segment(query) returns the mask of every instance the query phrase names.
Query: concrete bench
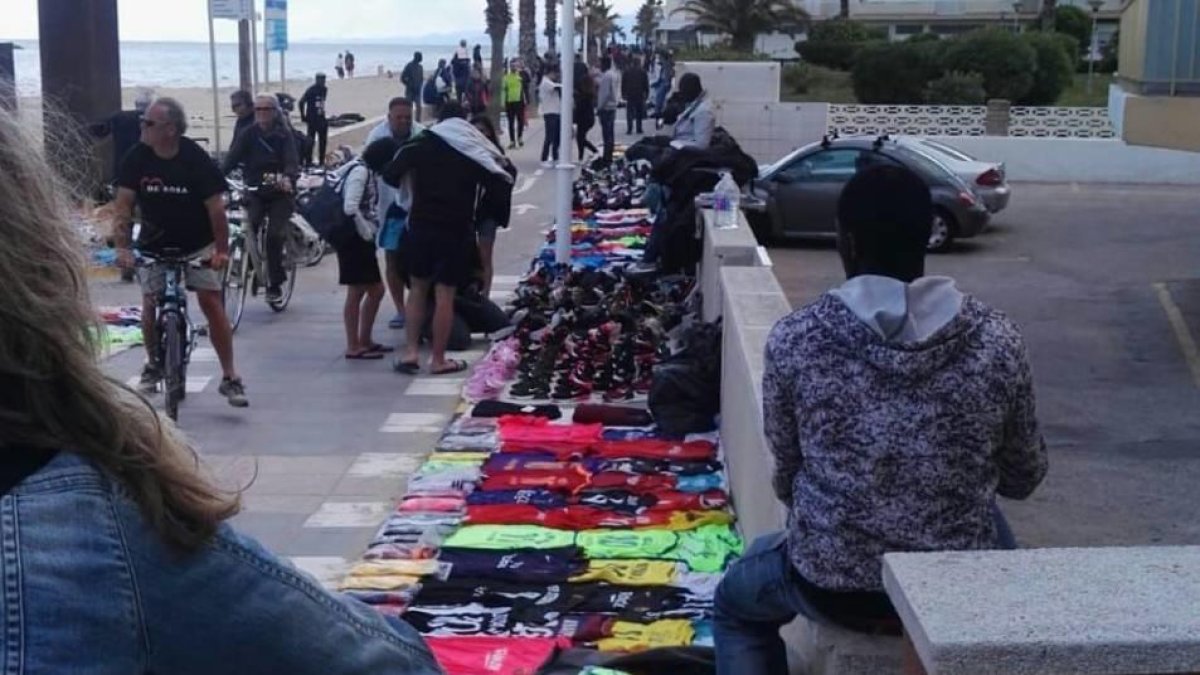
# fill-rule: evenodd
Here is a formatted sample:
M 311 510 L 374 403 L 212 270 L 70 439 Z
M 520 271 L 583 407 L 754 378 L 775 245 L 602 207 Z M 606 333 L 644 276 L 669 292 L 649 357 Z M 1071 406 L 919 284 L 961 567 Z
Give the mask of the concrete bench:
M 925 670 L 932 675 L 997 673 L 1028 674 L 1069 674 L 1200 673 L 1200 547 L 1148 547 L 886 554 L 884 561 L 884 585 L 897 610 Z

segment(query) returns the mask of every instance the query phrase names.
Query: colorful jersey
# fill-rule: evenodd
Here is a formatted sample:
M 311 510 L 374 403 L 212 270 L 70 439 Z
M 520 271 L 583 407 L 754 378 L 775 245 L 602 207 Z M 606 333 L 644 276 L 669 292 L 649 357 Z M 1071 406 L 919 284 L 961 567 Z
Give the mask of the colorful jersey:
M 435 657 L 448 675 L 534 675 L 549 661 L 560 644 L 557 639 L 529 638 L 518 639 L 479 637 L 430 637 L 427 642 Z
M 520 490 L 477 490 L 466 497 L 467 506 L 496 505 L 513 505 L 518 504 L 535 506 L 541 508 L 551 508 L 567 506 L 567 499 L 560 493 L 543 489 L 524 489 Z
M 587 482 L 588 487 L 599 489 L 620 489 L 642 493 L 652 493 L 656 491 L 675 489 L 678 477 L 666 475 L 639 475 L 610 472 L 603 473 L 593 474 Z
M 391 575 L 393 576 L 346 577 L 338 586 L 338 590 L 379 590 L 383 591 L 394 590 L 402 590 L 419 586 L 420 577 L 408 575 Z
M 721 489 L 725 486 L 723 478 L 720 474 L 698 474 L 700 475 L 682 476 L 678 477 L 677 486 L 678 490 L 686 492 L 705 492 L 710 490 Z
M 625 560 L 595 559 L 589 561 L 585 571 L 570 578 L 570 582 L 603 582 L 628 586 L 658 586 L 675 585 L 679 567 L 675 562 L 651 560 Z M 677 584 L 681 587 L 687 587 L 682 584 Z
M 713 573 L 723 571 L 727 560 L 731 557 L 740 555 L 742 551 L 742 541 L 729 525 L 707 525 L 696 529 L 678 533 L 678 546 L 673 552 L 673 557 L 686 563 L 692 571 Z
M 494 551 L 471 549 L 442 548 L 438 560 L 443 563 L 449 563 L 449 580 L 465 579 L 469 580 L 488 579 L 542 583 L 563 581 L 585 569 L 586 563 L 580 550 L 572 546 L 563 548 L 538 550 Z
M 589 444 L 599 440 L 603 427 L 599 424 L 551 424 L 549 419 L 538 417 L 515 416 L 504 416 L 499 419 L 500 439 L 506 443 L 570 443 Z
M 666 619 L 646 624 L 618 621 L 613 624 L 613 636 L 596 641 L 597 648 L 602 651 L 617 651 L 632 652 L 664 647 L 691 646 L 695 633 L 690 621 L 679 619 Z
M 422 576 L 438 573 L 438 561 L 431 559 L 423 560 L 403 560 L 369 561 L 358 563 L 350 569 L 349 576 L 356 577 L 368 577 L 402 575 Z
M 670 553 L 677 545 L 680 535 L 670 530 L 597 530 L 581 532 L 576 537 L 577 545 L 583 548 L 589 558 L 602 559 L 615 558 L 658 559 L 671 558 Z
M 658 459 L 676 459 L 705 461 L 715 459 L 716 447 L 711 441 L 689 441 L 685 442 L 654 440 L 633 440 L 631 441 L 601 441 L 591 445 L 592 453 L 597 456 L 614 458 L 635 457 Z
M 576 464 L 574 470 L 560 471 L 522 471 L 492 474 L 487 476 L 480 485 L 481 490 L 506 490 L 530 488 L 552 489 L 560 491 L 571 492 L 577 491 L 589 483 L 589 476 L 581 466 Z

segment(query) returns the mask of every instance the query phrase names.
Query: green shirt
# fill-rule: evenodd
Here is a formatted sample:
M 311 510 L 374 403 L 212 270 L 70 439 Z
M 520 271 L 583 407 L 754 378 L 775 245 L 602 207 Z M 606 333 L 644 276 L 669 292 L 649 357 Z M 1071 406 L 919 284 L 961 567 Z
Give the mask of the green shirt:
M 495 550 L 512 549 L 542 549 L 568 547 L 574 544 L 576 535 L 572 532 L 531 525 L 473 525 L 462 527 L 442 543 L 444 546 Z
M 595 559 L 653 559 L 672 558 L 671 552 L 678 542 L 679 536 L 675 531 L 654 529 L 641 529 L 637 530 L 591 530 L 578 533 L 576 544 L 585 550 L 587 557 Z
M 519 73 L 507 73 L 502 80 L 502 104 L 524 102 L 524 83 Z
M 742 554 L 743 544 L 740 538 L 729 525 L 707 525 L 694 530 L 679 532 L 679 544 L 672 553 L 675 558 L 686 563 L 692 571 L 714 573 L 723 571 L 728 558 Z

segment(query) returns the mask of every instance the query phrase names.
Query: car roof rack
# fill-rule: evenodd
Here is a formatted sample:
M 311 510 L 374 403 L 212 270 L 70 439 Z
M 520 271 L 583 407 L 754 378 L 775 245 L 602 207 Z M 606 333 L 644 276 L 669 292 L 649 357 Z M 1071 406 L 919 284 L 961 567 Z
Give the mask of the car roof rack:
M 891 140 L 889 134 L 885 133 L 876 138 L 873 144 L 873 149 L 878 150 L 882 148 L 883 144 Z

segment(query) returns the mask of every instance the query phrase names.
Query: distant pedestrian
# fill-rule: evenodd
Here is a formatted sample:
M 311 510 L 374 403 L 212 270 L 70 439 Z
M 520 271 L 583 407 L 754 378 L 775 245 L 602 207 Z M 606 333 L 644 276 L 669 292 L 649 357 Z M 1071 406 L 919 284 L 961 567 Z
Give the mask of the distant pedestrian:
M 646 105 L 649 94 L 649 76 L 638 59 L 630 58 L 624 71 L 621 84 L 622 96 L 626 102 L 627 135 L 638 134 L 643 134 L 643 121 L 646 115 Z
M 657 77 L 654 81 L 655 107 L 655 116 L 658 120 L 657 127 L 662 125 L 662 115 L 667 98 L 672 89 L 675 75 L 675 66 L 670 51 L 663 51 L 659 57 L 659 62 L 657 70 Z
M 246 128 L 254 124 L 255 120 L 253 96 L 247 90 L 238 90 L 233 93 L 230 98 L 231 110 L 237 117 L 235 124 L 233 137 L 229 146 L 232 148 L 239 133 Z
M 594 154 L 599 151 L 588 139 L 589 130 L 594 127 L 596 120 L 595 112 L 596 94 L 595 82 L 592 77 L 587 66 L 578 59 L 575 64 L 574 83 L 575 102 L 574 109 L 575 136 L 579 157 L 582 162 L 586 149 Z
M 306 165 L 313 165 L 312 151 L 315 138 L 319 144 L 318 162 L 323 163 L 326 155 L 328 136 L 328 123 L 326 109 L 328 94 L 326 83 L 326 74 L 317 72 L 315 79 L 315 83 L 308 88 L 298 103 L 301 119 L 307 126 L 308 150 L 305 159 Z
M 474 67 L 482 71 L 483 67 L 482 47 L 480 44 L 476 44 L 473 49 L 472 60 Z
M 146 110 L 153 100 L 153 92 L 145 89 L 136 96 L 133 110 L 118 111 L 103 121 L 89 126 L 89 131 L 94 138 L 112 137 L 113 163 L 112 180 L 116 180 L 122 160 L 129 151 L 139 144 L 139 139 L 142 133 L 141 121 Z
M 355 67 L 355 57 L 348 49 L 345 54 L 345 67 L 348 78 L 353 78 Z
M 344 55 L 340 52 L 337 56 L 335 64 L 335 70 L 337 74 L 339 79 L 344 79 L 345 75 L 345 62 Z
M 414 103 L 414 116 L 419 123 L 422 119 L 421 110 L 421 89 L 424 81 L 423 56 L 421 52 L 417 50 L 414 54 L 413 60 L 406 65 L 400 78 L 405 90 L 405 98 Z
M 474 69 L 467 84 L 462 104 L 471 115 L 479 114 L 486 112 L 490 101 L 489 88 L 480 69 Z
M 346 288 L 343 318 L 346 340 L 345 358 L 351 360 L 377 360 L 393 349 L 375 342 L 372 336 L 373 327 L 384 293 L 384 288 L 376 254 L 376 237 L 378 229 L 375 182 L 364 157 L 377 155 L 391 157 L 400 146 L 391 137 L 385 137 L 374 142 L 363 152 L 363 159 L 354 159 L 339 170 L 333 177 L 341 186 L 344 217 L 353 221 L 355 233 L 337 246 L 338 283 Z
M 507 227 L 507 223 L 502 225 L 491 215 L 482 212 L 477 215 L 475 227 L 481 267 L 480 276 L 482 281 L 481 298 L 489 298 L 494 276 L 494 249 L 498 227 Z M 503 155 L 502 147 L 495 127 L 490 117 L 486 113 L 472 117 L 471 124 L 482 133 L 495 147 Z M 502 156 L 501 163 L 515 183 L 518 171 L 511 160 Z M 480 201 L 487 201 L 490 197 L 481 194 Z M 511 192 L 511 186 L 506 186 L 506 190 Z
M 545 128 L 545 136 L 541 155 L 542 167 L 551 168 L 559 159 L 562 102 L 561 97 L 561 85 L 559 79 L 559 69 L 548 62 L 548 67 L 539 86 L 539 108 L 542 114 Z
M 617 81 L 616 75 L 613 69 L 613 64 L 611 56 L 605 56 L 600 59 L 601 74 L 598 84 L 598 90 L 596 107 L 602 133 L 603 161 L 605 165 L 611 164 L 613 157 L 615 145 L 615 120 L 618 104 Z
M 445 84 L 440 76 L 440 69 L 431 74 L 426 80 L 422 88 L 422 102 L 426 109 L 426 113 L 429 119 L 436 120 L 439 116 L 441 107 L 445 104 L 448 94 L 448 90 L 443 88 Z
M 461 103 L 467 87 L 470 78 L 471 66 L 471 60 L 467 45 L 466 39 L 460 41 L 459 45 L 450 63 L 455 89 L 455 99 Z
M 501 89 L 502 101 L 508 120 L 509 144 L 508 148 L 511 150 L 517 147 L 523 147 L 523 136 L 526 124 L 525 117 L 525 111 L 528 99 L 525 81 L 520 72 L 520 63 L 514 60 L 510 66 L 509 72 L 504 76 Z

